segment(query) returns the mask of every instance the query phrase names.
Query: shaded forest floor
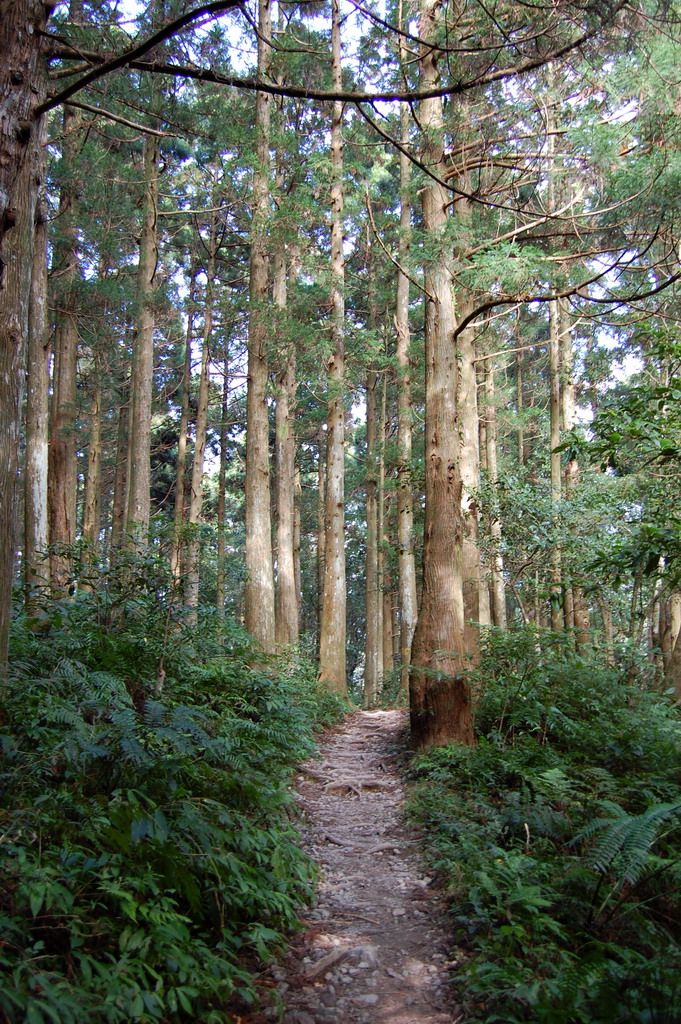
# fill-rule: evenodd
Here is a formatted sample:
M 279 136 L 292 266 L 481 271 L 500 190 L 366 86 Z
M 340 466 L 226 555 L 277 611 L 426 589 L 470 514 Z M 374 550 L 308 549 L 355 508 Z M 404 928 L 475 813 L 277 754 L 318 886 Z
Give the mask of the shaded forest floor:
M 303 765 L 296 779 L 296 793 L 303 817 L 303 846 L 320 867 L 317 903 L 305 916 L 303 933 L 294 939 L 287 958 L 270 972 L 269 981 L 285 1008 L 284 1024 L 455 1024 L 461 1018 L 449 980 L 455 963 L 448 958 L 451 945 L 442 921 L 443 907 L 418 855 L 419 840 L 403 819 L 403 785 L 398 763 L 404 751 L 405 713 L 394 711 L 357 712 L 321 738 L 320 757 Z M 275 1005 L 250 1021 L 276 1020 Z

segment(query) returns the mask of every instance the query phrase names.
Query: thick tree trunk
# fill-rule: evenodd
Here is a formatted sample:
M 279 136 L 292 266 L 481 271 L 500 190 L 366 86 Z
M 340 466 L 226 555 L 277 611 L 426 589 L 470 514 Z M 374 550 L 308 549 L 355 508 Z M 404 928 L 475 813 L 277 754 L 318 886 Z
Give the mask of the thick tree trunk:
M 465 675 L 462 570 L 463 527 L 461 513 L 462 484 L 458 473 L 458 434 L 456 418 L 457 369 L 453 338 L 455 322 L 451 269 L 447 261 L 438 259 L 425 266 L 426 309 L 425 340 L 426 383 L 425 464 L 425 530 L 423 554 L 423 591 L 413 642 L 410 678 L 411 724 L 414 744 L 419 748 L 455 741 L 473 744 L 473 725 L 470 686 Z M 441 174 L 445 171 L 442 137 L 442 99 L 435 98 L 421 101 L 420 120 L 426 134 L 423 157 L 425 163 Z M 427 233 L 440 237 L 446 226 L 450 197 L 444 187 L 430 179 L 421 190 L 424 227 Z M 421 88 L 436 88 L 439 78 L 435 52 L 424 46 L 420 56 Z M 435 35 L 439 0 L 423 0 L 418 34 L 425 39 Z
M 15 497 L 29 312 L 35 210 L 40 184 L 40 152 L 43 121 L 34 119 L 34 111 L 44 98 L 45 84 L 41 58 L 41 42 L 49 11 L 48 5 L 36 0 L 5 0 L 0 19 L 0 52 L 3 56 L 0 65 L 0 435 L 2 442 L 0 449 L 0 678 L 6 669 L 15 556 Z
M 343 244 L 343 155 L 342 126 L 343 104 L 335 101 L 332 105 L 331 147 L 331 272 L 332 350 L 328 368 L 329 397 L 327 419 L 326 496 L 325 507 L 325 565 L 320 634 L 320 680 L 331 690 L 344 694 L 347 690 L 346 673 L 346 585 L 344 508 L 345 496 L 344 441 L 345 417 L 344 384 L 344 267 Z M 332 81 L 334 89 L 342 89 L 340 23 L 339 0 L 332 0 Z
M 294 425 L 297 382 L 296 354 L 294 346 L 290 344 L 286 356 L 285 365 L 279 374 L 275 410 L 275 446 L 277 533 L 277 578 L 275 616 L 277 643 L 285 645 L 297 643 L 299 636 L 299 609 L 295 570 L 294 540 L 295 536 L 295 466 L 296 444 Z M 280 313 L 285 314 L 287 303 L 287 270 L 285 256 L 280 251 L 274 261 L 273 286 L 273 301 Z
M 201 363 L 197 410 L 188 517 L 190 536 L 187 546 L 185 599 L 186 619 L 190 625 L 196 625 L 198 620 L 200 576 L 200 543 L 199 530 L 202 517 L 204 463 L 207 434 L 209 395 L 209 380 L 210 346 L 213 322 L 214 285 L 216 250 L 216 216 L 213 212 L 211 220 L 208 265 L 206 271 L 206 285 Z
M 269 147 L 271 98 L 263 91 L 256 94 L 256 163 L 253 182 L 253 211 L 249 275 L 249 301 L 245 516 L 246 522 L 246 582 L 244 595 L 246 628 L 260 643 L 264 651 L 273 652 L 275 647 L 275 600 L 271 526 L 271 501 L 269 455 L 269 423 L 267 399 L 268 377 L 266 307 L 268 296 L 269 261 L 266 249 L 267 232 L 270 213 L 269 186 Z M 269 43 L 272 33 L 270 0 L 259 0 L 258 76 L 267 77 L 271 51 Z
M 182 576 L 182 556 L 184 548 L 182 533 L 185 516 L 185 486 L 190 398 L 192 351 L 196 296 L 196 286 L 197 268 L 192 266 L 189 277 L 189 288 L 186 335 L 181 392 L 181 403 L 180 420 L 178 428 L 178 446 L 176 466 L 175 501 L 173 516 L 173 527 L 170 558 L 171 571 L 176 588 Z
M 129 441 L 129 474 L 127 526 L 130 542 L 140 549 L 147 545 L 150 515 L 150 451 L 154 355 L 155 291 L 157 284 L 158 252 L 158 215 L 159 139 L 155 136 L 147 135 L 144 145 L 144 189 L 138 270 L 136 331 L 133 346 L 131 381 Z
M 400 607 L 400 691 L 408 695 L 411 648 L 417 615 L 416 575 L 414 553 L 412 484 L 411 477 L 412 439 L 412 407 L 409 351 L 410 339 L 409 316 L 409 281 L 405 274 L 397 270 L 395 323 L 396 335 L 396 356 L 399 369 L 398 388 L 397 534 Z M 410 162 L 406 154 L 400 153 L 400 214 L 399 263 L 404 266 L 409 257 L 411 242 Z M 401 137 L 404 144 L 408 143 L 409 125 L 409 112 L 407 104 L 401 104 Z
M 25 605 L 27 616 L 40 617 L 43 603 L 49 592 L 49 567 L 47 551 L 49 541 L 47 512 L 49 411 L 48 393 L 49 381 L 49 345 L 47 331 L 47 211 L 40 202 L 36 210 L 30 301 L 28 344 L 26 413 L 26 444 L 24 486 L 24 565 Z M 40 176 L 44 181 L 45 163 L 44 158 L 41 162 Z

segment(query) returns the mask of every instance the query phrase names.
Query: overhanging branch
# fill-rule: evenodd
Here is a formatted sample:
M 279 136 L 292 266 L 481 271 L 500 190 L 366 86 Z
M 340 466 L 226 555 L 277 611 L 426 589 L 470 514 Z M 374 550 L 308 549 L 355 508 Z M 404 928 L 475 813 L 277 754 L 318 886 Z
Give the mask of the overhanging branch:
M 64 102 L 76 93 L 100 78 L 120 68 L 128 66 L 161 43 L 177 34 L 183 29 L 205 15 L 212 15 L 222 13 L 240 6 L 244 0 L 212 0 L 172 21 L 135 46 L 121 54 L 108 60 L 104 58 L 102 63 L 60 92 L 51 97 L 35 109 L 36 118 Z
M 144 71 L 234 87 L 250 91 L 259 91 L 274 95 L 322 101 L 337 101 L 357 104 L 366 103 L 398 101 L 413 103 L 425 99 L 464 94 L 472 90 L 520 76 L 562 58 L 593 38 L 626 6 L 627 0 L 620 0 L 611 11 L 609 17 L 575 38 L 554 49 L 525 60 L 510 68 L 499 69 L 468 80 L 460 80 L 434 89 L 401 91 L 397 90 L 362 91 L 324 90 L 264 81 L 259 79 L 222 74 L 209 69 L 150 61 L 139 61 L 142 55 L 189 24 L 205 14 L 222 12 L 241 6 L 243 0 L 218 0 L 195 10 L 172 23 L 136 47 L 106 61 L 98 68 L 90 72 L 61 92 L 53 96 L 37 108 L 37 114 L 50 110 L 78 91 L 104 75 L 125 66 Z

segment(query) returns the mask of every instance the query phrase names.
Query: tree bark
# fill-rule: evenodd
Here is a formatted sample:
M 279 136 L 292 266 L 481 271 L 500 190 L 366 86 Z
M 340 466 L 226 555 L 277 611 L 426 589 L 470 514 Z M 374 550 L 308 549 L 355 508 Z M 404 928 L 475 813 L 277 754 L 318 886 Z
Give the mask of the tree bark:
M 211 215 L 208 264 L 206 270 L 206 284 L 201 363 L 191 480 L 188 519 L 190 534 L 187 546 L 185 595 L 186 621 L 191 625 L 196 625 L 198 620 L 200 576 L 200 539 L 199 532 L 202 516 L 204 463 L 207 434 L 209 395 L 209 380 L 210 346 L 213 322 L 214 287 L 216 250 L 216 213 Z
M 290 342 L 285 355 L 285 364 L 279 375 L 275 411 L 275 446 L 277 533 L 277 577 L 275 617 L 277 643 L 285 645 L 297 643 L 299 636 L 299 607 L 296 581 L 294 544 L 295 532 L 295 465 L 296 443 L 294 427 L 297 384 L 295 346 Z M 273 302 L 283 316 L 287 310 L 287 267 L 283 252 L 278 252 L 274 261 L 273 286 Z
M 158 185 L 160 152 L 159 138 L 147 134 L 144 145 L 144 188 L 138 270 L 136 331 L 133 346 L 130 401 L 129 450 L 129 474 L 127 520 L 127 531 L 130 543 L 142 550 L 147 545 L 150 516 L 150 458 L 154 349 L 155 307 L 155 290 L 157 286 L 158 252 Z
M 60 190 L 58 227 L 61 231 L 52 266 L 60 272 L 60 314 L 55 338 L 50 427 L 48 486 L 48 509 L 50 542 L 53 548 L 50 555 L 50 573 L 53 590 L 59 595 L 68 589 L 72 575 L 72 558 L 63 550 L 74 545 L 76 534 L 77 476 L 76 441 L 78 327 L 76 289 L 80 273 L 76 214 L 79 185 L 75 178 L 75 163 L 79 145 L 82 115 L 79 110 L 67 107 L 63 111 L 63 132 L 62 159 L 66 174 Z
M 320 629 L 320 681 L 332 690 L 342 694 L 347 692 L 346 668 L 346 587 L 344 503 L 345 497 L 344 441 L 345 417 L 344 384 L 344 267 L 343 244 L 343 155 L 342 128 L 343 104 L 336 101 L 332 105 L 331 146 L 331 270 L 332 352 L 328 367 L 329 398 L 328 403 L 325 514 L 325 566 Z M 334 90 L 342 88 L 339 0 L 332 0 L 332 81 Z
M 49 592 L 49 565 L 47 553 L 49 540 L 47 498 L 48 489 L 49 387 L 49 343 L 47 331 L 47 210 L 40 200 L 36 207 L 35 228 L 29 316 L 26 411 L 26 443 L 24 489 L 24 563 L 25 607 L 28 617 L 40 617 L 44 601 Z M 43 157 L 40 163 L 40 178 L 45 181 L 44 145 L 42 146 Z
M 463 570 L 464 624 L 465 650 L 472 663 L 478 660 L 479 649 L 479 625 L 489 625 L 489 602 L 481 601 L 481 562 L 479 544 L 479 507 L 475 495 L 480 485 L 479 424 L 474 332 L 468 328 L 459 335 L 457 343 L 458 375 L 457 406 L 460 432 L 459 469 L 462 481 Z
M 115 560 L 116 554 L 123 544 L 127 513 L 129 476 L 128 472 L 129 464 L 128 438 L 129 432 L 129 391 L 126 386 L 125 401 L 121 401 L 118 418 L 116 450 L 116 459 L 112 503 L 112 516 L 110 550 L 110 558 L 112 565 Z
M 410 339 L 409 316 L 409 280 L 402 271 L 397 270 L 395 323 L 396 337 L 396 357 L 399 369 L 398 386 L 398 454 L 397 477 L 397 526 L 400 609 L 400 692 L 408 696 L 411 648 L 417 615 L 416 574 L 414 552 L 412 483 L 411 476 L 412 442 L 412 406 L 409 352 Z M 400 153 L 400 211 L 399 264 L 404 267 L 408 259 L 411 246 L 411 204 L 409 192 L 411 163 L 405 153 Z M 400 104 L 402 144 L 407 145 L 409 130 L 409 112 L 407 104 Z
M 550 383 L 550 461 L 551 497 L 553 512 L 554 533 L 557 533 L 559 522 L 559 510 L 562 494 L 561 461 L 560 453 L 556 451 L 560 443 L 560 330 L 559 301 L 555 300 L 549 303 L 549 361 Z M 562 573 L 562 554 L 558 538 L 554 536 L 550 559 L 550 617 L 551 627 L 554 632 L 560 632 L 563 628 Z
M 394 656 L 393 589 L 388 555 L 390 544 L 390 513 L 391 499 L 386 490 L 386 448 L 385 444 L 387 417 L 387 373 L 384 373 L 382 383 L 381 409 L 378 425 L 378 436 L 380 443 L 378 454 L 378 536 L 379 540 L 378 557 L 378 576 L 380 585 L 379 608 L 379 633 L 382 637 L 382 652 L 380 656 L 380 672 L 377 698 L 382 691 L 386 674 L 394 670 Z
M 502 528 L 499 503 L 497 496 L 498 478 L 496 405 L 494 379 L 494 367 L 489 359 L 483 362 L 486 404 L 485 408 L 486 430 L 486 455 L 488 479 L 493 493 L 492 503 L 490 511 L 490 534 L 493 548 L 491 578 L 492 616 L 494 625 L 499 628 L 507 628 L 506 600 L 503 555 L 501 550 L 502 536 Z
M 41 61 L 42 34 L 46 25 L 49 8 L 38 0 L 6 0 L 0 20 L 0 52 L 4 56 L 0 68 L 0 436 L 3 440 L 0 453 L 0 678 L 5 674 L 10 623 L 15 555 L 15 497 L 29 312 L 35 212 L 40 185 L 40 155 L 43 120 L 34 118 L 34 111 L 45 97 L 45 79 Z
M 572 332 L 569 328 L 568 314 L 564 314 L 560 341 L 562 429 L 567 432 L 574 428 L 576 421 L 576 390 L 574 368 L 574 352 Z M 573 581 L 566 596 L 566 627 L 575 629 L 575 642 L 577 650 L 581 650 L 589 641 L 590 620 L 589 609 L 581 587 Z M 572 500 L 579 486 L 579 466 L 576 459 L 569 459 L 564 470 L 565 496 L 567 501 Z
M 425 454 L 425 530 L 423 554 L 423 591 L 413 642 L 410 684 L 412 738 L 417 748 L 455 741 L 471 746 L 474 737 L 470 688 L 465 674 L 462 575 L 463 525 L 461 515 L 462 484 L 458 471 L 458 434 L 456 418 L 457 365 L 452 337 L 455 325 L 451 267 L 446 257 L 427 262 L 425 269 L 426 309 L 425 335 L 426 393 Z M 421 101 L 419 117 L 425 133 L 423 161 L 441 176 L 444 172 L 442 99 L 434 98 Z M 442 185 L 430 179 L 421 190 L 425 232 L 437 239 L 446 227 L 450 197 Z M 436 52 L 423 45 L 420 56 L 421 85 L 424 90 L 435 87 L 439 79 Z M 439 0 L 423 0 L 418 33 L 423 40 L 435 35 Z
M 223 366 L 223 380 L 221 400 L 220 429 L 220 454 L 217 511 L 217 568 L 216 591 L 216 607 L 220 612 L 224 612 L 226 600 L 226 552 L 225 529 L 227 458 L 227 422 L 229 395 L 229 353 L 225 351 Z
M 88 455 L 85 479 L 85 492 L 82 537 L 84 545 L 82 563 L 84 568 L 91 564 L 94 558 L 99 540 L 100 514 L 100 477 L 102 446 L 102 387 L 100 381 L 95 381 L 93 388 L 90 411 Z M 86 574 L 85 587 L 92 585 Z M 93 372 L 98 373 L 97 366 Z
M 275 647 L 275 600 L 271 526 L 271 502 L 269 456 L 269 423 L 267 399 L 268 370 L 265 309 L 268 297 L 269 259 L 265 248 L 270 214 L 269 187 L 269 146 L 271 97 L 260 90 L 256 95 L 255 129 L 256 133 L 256 163 L 253 182 L 253 213 L 250 243 L 247 412 L 245 508 L 246 530 L 246 580 L 244 597 L 246 629 L 255 637 L 265 652 L 273 652 Z M 265 77 L 269 69 L 271 50 L 269 43 L 272 35 L 270 0 L 259 1 L 258 76 Z
M 363 702 L 365 708 L 370 708 L 376 703 L 384 669 L 381 622 L 381 585 L 379 581 L 379 493 L 377 447 L 377 397 L 378 375 L 375 369 L 368 368 L 366 382 L 366 541 L 365 602 L 366 631 L 365 636 L 365 669 Z M 367 326 L 372 332 L 376 326 L 376 310 L 374 254 L 370 246 L 368 252 L 368 311 Z
M 175 501 L 173 517 L 173 528 L 171 545 L 170 564 L 173 578 L 177 588 L 183 575 L 182 558 L 184 547 L 182 532 L 185 516 L 185 487 L 191 379 L 192 349 L 196 308 L 196 285 L 197 269 L 195 265 L 190 268 L 186 334 L 181 393 L 181 403 L 180 420 L 178 428 L 178 446 L 176 468 Z

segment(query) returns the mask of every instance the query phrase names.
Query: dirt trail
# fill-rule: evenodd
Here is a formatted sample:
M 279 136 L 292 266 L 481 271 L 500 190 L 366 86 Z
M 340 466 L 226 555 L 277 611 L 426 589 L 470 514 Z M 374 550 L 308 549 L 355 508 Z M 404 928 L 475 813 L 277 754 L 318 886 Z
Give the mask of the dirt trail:
M 287 961 L 272 973 L 286 1008 L 284 1024 L 456 1024 L 460 1017 L 448 980 L 453 964 L 448 958 L 448 939 L 439 919 L 440 909 L 418 854 L 418 841 L 403 823 L 403 790 L 397 759 L 403 749 L 404 713 L 397 711 L 357 712 L 321 740 L 321 758 L 304 765 L 296 780 L 296 792 L 303 814 L 303 844 L 321 868 L 317 905 L 305 915 L 306 932 L 295 941 Z

